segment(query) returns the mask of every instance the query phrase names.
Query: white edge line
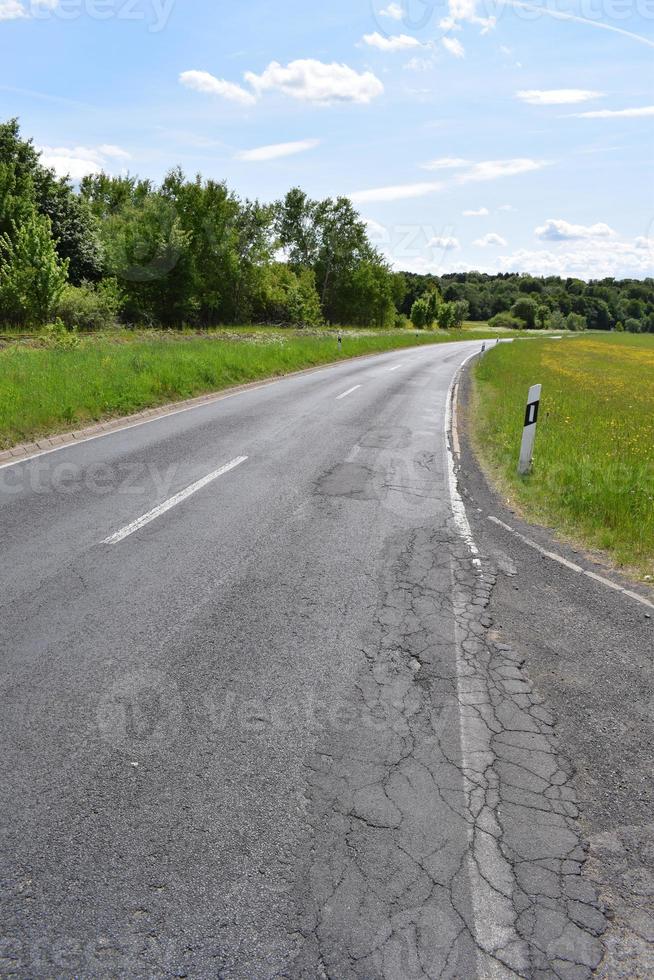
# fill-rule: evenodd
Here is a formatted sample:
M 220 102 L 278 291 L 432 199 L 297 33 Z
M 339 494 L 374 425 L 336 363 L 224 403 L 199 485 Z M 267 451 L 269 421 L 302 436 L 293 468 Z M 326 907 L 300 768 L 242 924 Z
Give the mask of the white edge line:
M 335 400 L 340 400 L 346 397 L 363 386 L 360 384 L 353 387 L 347 391 L 337 396 Z
M 218 478 L 246 461 L 249 457 L 243 456 L 235 459 L 209 474 L 159 505 L 106 539 L 101 543 L 107 545 L 115 545 L 137 531 Z
M 504 895 L 495 896 L 495 902 L 487 902 L 490 879 L 485 876 L 490 873 L 503 880 L 514 880 L 513 872 L 495 841 L 482 845 L 481 853 L 473 857 L 476 837 L 485 830 L 478 814 L 468 825 L 470 852 L 468 856 L 468 869 L 475 936 L 484 938 L 475 953 L 478 975 L 487 975 L 480 962 L 482 949 L 499 947 L 514 943 L 519 950 L 519 938 L 513 928 L 504 926 L 502 902 L 508 904 Z M 474 670 L 462 652 L 463 637 L 458 617 L 454 618 L 457 685 L 461 747 L 464 778 L 464 784 L 474 785 L 474 773 L 478 772 L 481 746 L 488 738 L 488 728 L 478 716 L 476 705 L 489 697 L 487 680 L 483 670 Z M 457 483 L 455 464 L 454 443 L 458 447 L 455 398 L 460 374 L 464 367 L 479 352 L 474 352 L 461 363 L 454 376 L 448 392 L 445 416 L 445 440 L 452 514 L 459 534 L 467 545 L 472 555 L 472 561 L 482 577 L 481 562 Z M 474 701 L 470 697 L 470 684 L 474 684 Z M 478 864 L 481 856 L 484 865 Z
M 458 435 L 456 431 L 456 409 L 454 398 L 460 374 L 467 363 L 479 354 L 478 350 L 467 356 L 459 366 L 453 378 L 448 391 L 446 404 L 444 430 L 448 467 L 448 479 L 452 513 L 457 530 L 471 552 L 473 563 L 477 568 L 481 568 L 481 562 L 478 549 L 468 520 L 463 500 L 458 490 L 455 468 L 454 451 L 459 455 Z
M 654 604 L 644 597 L 594 572 L 587 570 L 557 554 L 544 549 L 536 542 L 528 538 L 515 529 L 492 515 L 488 515 L 488 520 L 503 529 L 517 538 L 527 546 L 539 553 L 543 556 L 564 566 L 576 574 L 581 574 L 599 583 L 608 588 L 636 601 L 649 608 L 654 610 Z

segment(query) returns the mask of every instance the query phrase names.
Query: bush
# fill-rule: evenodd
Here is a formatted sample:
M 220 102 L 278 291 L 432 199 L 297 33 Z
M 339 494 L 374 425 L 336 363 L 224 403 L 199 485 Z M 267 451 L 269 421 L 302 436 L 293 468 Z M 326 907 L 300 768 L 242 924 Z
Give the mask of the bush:
M 260 271 L 258 291 L 252 312 L 258 321 L 269 323 L 298 326 L 313 326 L 322 323 L 320 300 L 316 290 L 314 274 L 312 270 L 293 270 L 288 264 L 276 263 Z
M 518 318 L 507 312 L 500 312 L 490 319 L 489 323 L 489 327 L 496 329 L 521 330 L 525 328 L 525 322 Z
M 431 312 L 429 300 L 424 297 L 415 301 L 411 309 L 410 319 L 413 325 L 416 329 L 424 329 L 432 324 Z
M 641 321 L 634 318 L 628 318 L 625 322 L 624 327 L 627 332 L 632 333 L 641 333 L 643 325 Z
M 624 326 L 622 322 L 618 320 L 615 326 L 615 331 L 618 332 L 624 332 Z
M 437 320 L 439 328 L 443 330 L 448 330 L 456 327 L 456 320 L 457 316 L 456 305 L 454 302 L 443 302 L 438 309 Z
M 84 281 L 79 287 L 69 285 L 65 287 L 56 307 L 56 314 L 68 329 L 87 331 L 108 329 L 115 325 L 122 306 L 122 295 L 115 279 L 106 279 L 97 286 Z
M 47 347 L 53 349 L 73 349 L 79 346 L 79 338 L 75 330 L 69 331 L 61 319 L 57 318 L 54 322 L 45 325 L 41 333 L 41 335 Z
M 566 319 L 558 308 L 549 315 L 546 321 L 546 327 L 550 330 L 561 331 L 566 329 Z
M 410 325 L 410 321 L 408 317 L 403 313 L 396 313 L 394 320 L 394 327 L 397 329 L 407 329 Z
M 567 329 L 574 332 L 587 330 L 587 322 L 585 317 L 579 314 L 570 313 L 566 320 L 566 325 Z

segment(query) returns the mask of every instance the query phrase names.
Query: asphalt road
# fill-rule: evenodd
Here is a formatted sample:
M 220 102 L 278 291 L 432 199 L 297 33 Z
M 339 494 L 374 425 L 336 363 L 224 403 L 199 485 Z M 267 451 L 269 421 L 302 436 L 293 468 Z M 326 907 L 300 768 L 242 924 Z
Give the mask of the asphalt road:
M 396 352 L 297 376 L 0 470 L 3 776 L 0 803 L 3 840 L 1 976 L 33 977 L 418 978 L 586 977 L 601 960 L 604 920 L 593 887 L 582 873 L 586 856 L 568 764 L 560 753 L 550 715 L 509 643 L 493 640 L 487 608 L 496 577 L 484 560 L 474 560 L 453 510 L 444 428 L 447 394 L 453 374 L 476 345 L 458 344 Z

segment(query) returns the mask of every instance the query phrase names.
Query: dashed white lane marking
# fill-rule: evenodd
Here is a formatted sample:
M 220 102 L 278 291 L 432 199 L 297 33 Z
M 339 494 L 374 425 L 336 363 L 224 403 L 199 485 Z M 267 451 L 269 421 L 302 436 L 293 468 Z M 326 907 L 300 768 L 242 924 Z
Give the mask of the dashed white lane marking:
M 102 543 L 108 545 L 117 544 L 138 530 L 162 515 L 221 476 L 232 470 L 247 460 L 246 456 L 238 457 L 199 480 L 128 525 L 106 539 Z
M 654 610 L 654 603 L 642 596 L 604 577 L 582 567 L 568 560 L 562 556 L 547 550 L 534 541 L 494 516 L 489 516 L 488 520 L 506 531 L 543 556 L 567 568 L 574 573 L 583 575 L 599 583 L 608 588 L 636 601 L 649 608 Z
M 340 400 L 346 397 L 351 394 L 358 389 L 362 387 L 362 385 L 356 385 L 347 391 L 337 396 L 336 400 Z
M 389 373 L 397 370 L 403 367 L 405 365 L 401 364 L 399 364 L 389 369 Z

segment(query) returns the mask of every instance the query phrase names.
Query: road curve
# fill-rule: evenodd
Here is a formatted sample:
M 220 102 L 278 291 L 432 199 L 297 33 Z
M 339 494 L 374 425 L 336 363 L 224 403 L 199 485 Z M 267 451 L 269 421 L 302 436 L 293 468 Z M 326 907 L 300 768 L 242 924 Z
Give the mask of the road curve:
M 82 976 L 271 978 L 586 977 L 600 960 L 603 917 L 582 872 L 585 855 L 566 761 L 558 755 L 551 719 L 509 647 L 494 643 L 485 611 L 494 580 L 483 559 L 474 561 L 453 512 L 444 424 L 448 390 L 457 368 L 479 345 L 464 343 L 398 351 L 292 378 L 0 469 L 3 782 L 1 800 L 4 905 L 0 974 L 19 977 Z

